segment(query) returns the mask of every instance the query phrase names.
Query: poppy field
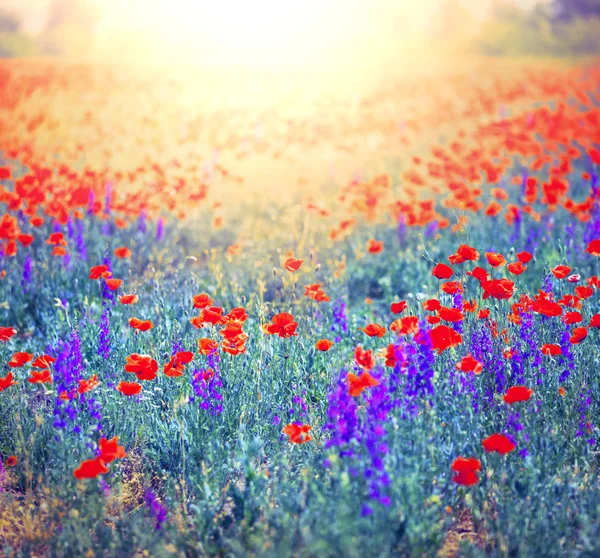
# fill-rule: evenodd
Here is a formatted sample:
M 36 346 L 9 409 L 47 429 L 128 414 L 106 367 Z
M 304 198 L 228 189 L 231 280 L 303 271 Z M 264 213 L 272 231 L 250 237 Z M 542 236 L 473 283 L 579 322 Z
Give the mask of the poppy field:
M 597 556 L 600 552 L 600 69 L 592 63 L 475 61 L 465 66 L 380 81 L 314 95 L 256 86 L 252 108 L 231 82 L 192 83 L 180 75 L 126 74 L 123 68 L 45 60 L 0 61 L 0 544 L 4 556 Z

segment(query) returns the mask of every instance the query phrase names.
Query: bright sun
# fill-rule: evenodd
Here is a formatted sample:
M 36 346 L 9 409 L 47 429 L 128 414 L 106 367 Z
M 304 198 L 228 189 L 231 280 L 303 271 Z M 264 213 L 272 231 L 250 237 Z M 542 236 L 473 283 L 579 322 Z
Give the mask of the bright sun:
M 218 0 L 214 1 L 174 0 L 132 0 L 125 3 L 109 0 L 102 5 L 104 15 L 101 23 L 100 48 L 105 50 L 116 43 L 111 39 L 116 35 L 125 33 L 135 49 L 164 58 L 175 52 L 178 61 L 208 63 L 216 66 L 228 64 L 258 66 L 300 65 L 316 63 L 325 50 L 331 51 L 332 39 L 340 38 L 334 27 L 340 6 L 338 1 L 304 0 L 300 2 L 285 2 L 281 0 Z

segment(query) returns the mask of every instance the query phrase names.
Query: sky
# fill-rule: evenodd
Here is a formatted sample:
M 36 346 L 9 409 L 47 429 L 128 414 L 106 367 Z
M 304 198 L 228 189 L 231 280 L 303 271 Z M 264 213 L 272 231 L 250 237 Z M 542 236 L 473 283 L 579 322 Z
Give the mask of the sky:
M 165 59 L 176 58 L 203 64 L 226 65 L 326 65 L 334 61 L 367 61 L 386 57 L 399 46 L 422 41 L 439 25 L 438 10 L 443 0 L 119 0 L 86 0 L 99 8 L 100 18 L 96 29 L 95 50 L 99 57 L 122 57 L 126 55 Z M 14 11 L 22 16 L 26 31 L 34 34 L 43 28 L 52 0 L 0 0 L 0 7 Z M 495 0 L 461 0 L 462 4 L 474 15 L 474 24 L 485 19 Z M 520 7 L 531 7 L 536 0 L 514 0 Z

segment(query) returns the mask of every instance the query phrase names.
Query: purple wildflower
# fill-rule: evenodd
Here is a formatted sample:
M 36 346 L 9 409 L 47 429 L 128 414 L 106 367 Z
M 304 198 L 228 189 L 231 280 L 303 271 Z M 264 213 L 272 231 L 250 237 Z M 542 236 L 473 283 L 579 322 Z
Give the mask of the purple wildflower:
M 147 509 L 150 511 L 155 522 L 155 529 L 160 530 L 163 524 L 166 520 L 168 511 L 166 507 L 162 504 L 160 500 L 157 496 L 150 488 L 145 491 L 144 497 Z
M 109 358 L 110 354 L 110 328 L 108 308 L 105 307 L 102 313 L 100 325 L 99 340 L 97 354 L 101 356 L 105 360 Z

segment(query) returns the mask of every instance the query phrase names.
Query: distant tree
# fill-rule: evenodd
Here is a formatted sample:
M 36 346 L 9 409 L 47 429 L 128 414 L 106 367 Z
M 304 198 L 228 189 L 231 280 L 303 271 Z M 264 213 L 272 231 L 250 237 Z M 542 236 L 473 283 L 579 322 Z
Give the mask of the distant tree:
M 555 9 L 556 19 L 560 21 L 569 21 L 573 19 L 580 18 L 586 19 L 594 17 L 600 17 L 600 0 L 555 0 L 554 5 Z
M 19 31 L 21 23 L 17 16 L 0 8 L 0 33 L 15 33 Z
M 29 38 L 24 35 L 20 32 L 21 24 L 21 20 L 14 14 L 0 8 L 0 57 L 5 57 L 28 56 L 38 54 L 38 50 L 36 44 Z

